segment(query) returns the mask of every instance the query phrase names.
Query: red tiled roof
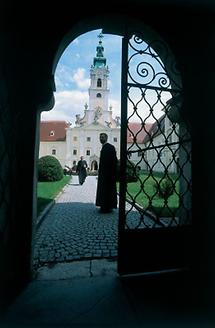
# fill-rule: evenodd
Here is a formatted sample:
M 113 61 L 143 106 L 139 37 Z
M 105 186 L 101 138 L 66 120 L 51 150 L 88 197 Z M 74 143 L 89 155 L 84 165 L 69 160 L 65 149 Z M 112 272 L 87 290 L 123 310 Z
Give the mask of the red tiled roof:
M 149 131 L 153 124 L 151 123 L 145 123 L 143 127 L 142 124 L 137 122 L 131 122 L 128 124 L 127 137 L 127 143 L 133 143 L 134 137 L 136 137 L 136 142 L 139 143 L 144 143 L 144 140 L 147 135 L 148 130 Z
M 66 139 L 66 128 L 70 126 L 70 123 L 63 121 L 58 120 L 60 121 L 41 121 L 40 126 L 40 141 L 65 141 Z M 144 143 L 144 139 L 146 138 L 147 134 L 148 130 L 149 131 L 153 124 L 151 123 L 145 123 L 144 128 L 140 123 L 134 122 L 130 122 L 128 125 L 129 129 L 127 131 L 127 143 L 133 143 L 133 138 L 136 137 L 136 142 L 140 143 Z
M 149 133 L 145 138 L 144 142 L 146 143 L 147 142 L 151 139 L 161 134 L 164 134 L 165 122 L 165 115 L 167 114 L 163 114 L 160 118 L 153 123 L 149 131 Z
M 59 121 L 41 121 L 40 124 L 40 141 L 65 141 L 66 139 L 66 128 L 70 126 L 70 123 L 69 123 L 65 121 Z

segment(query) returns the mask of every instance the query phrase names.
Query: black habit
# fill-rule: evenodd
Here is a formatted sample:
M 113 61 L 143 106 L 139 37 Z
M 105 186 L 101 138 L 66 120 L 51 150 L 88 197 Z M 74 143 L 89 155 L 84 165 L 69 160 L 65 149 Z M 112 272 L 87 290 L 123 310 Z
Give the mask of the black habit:
M 87 176 L 87 162 L 84 160 L 80 160 L 77 165 L 77 167 L 76 171 L 78 174 L 79 180 L 79 184 L 83 185 L 82 184 L 84 183 Z
M 100 155 L 99 167 L 98 176 L 97 190 L 96 199 L 96 206 L 100 206 L 103 210 L 110 210 L 117 207 L 117 194 L 116 185 L 117 163 L 117 159 L 115 147 L 109 143 L 105 143 L 102 147 Z

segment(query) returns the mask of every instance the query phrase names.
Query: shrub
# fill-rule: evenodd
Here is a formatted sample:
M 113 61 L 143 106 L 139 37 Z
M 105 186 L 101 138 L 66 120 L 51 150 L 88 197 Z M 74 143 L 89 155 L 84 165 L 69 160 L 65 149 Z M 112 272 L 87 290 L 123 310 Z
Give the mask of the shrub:
M 59 161 L 54 157 L 49 155 L 41 157 L 38 161 L 38 180 L 41 181 L 58 181 L 62 179 L 63 177 L 63 169 Z
M 126 170 L 126 181 L 129 182 L 136 182 L 138 179 L 139 174 L 140 170 L 132 161 L 128 160 L 127 159 Z M 117 175 L 117 181 L 119 181 L 120 169 L 120 160 L 118 160 Z
M 166 199 L 173 194 L 174 190 L 174 188 L 172 180 L 169 178 L 165 178 L 160 181 L 161 182 L 154 183 L 154 188 L 155 188 L 157 193 L 159 197 Z

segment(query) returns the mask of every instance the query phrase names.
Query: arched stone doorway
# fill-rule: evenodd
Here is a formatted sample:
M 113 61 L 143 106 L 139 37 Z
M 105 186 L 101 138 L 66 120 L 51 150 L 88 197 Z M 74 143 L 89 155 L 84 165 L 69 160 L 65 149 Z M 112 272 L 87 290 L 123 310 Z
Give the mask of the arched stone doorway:
M 90 157 L 90 162 L 89 164 L 91 172 L 97 172 L 98 170 L 99 160 L 98 156 L 94 155 Z
M 92 172 L 94 172 L 98 171 L 98 162 L 95 160 L 94 159 L 91 163 L 91 164 L 90 168 Z
M 119 220 L 121 221 L 119 232 L 119 270 L 121 274 L 164 269 L 174 266 L 186 264 L 174 262 L 174 251 L 180 256 L 181 240 L 184 236 L 187 243 L 189 233 L 186 228 L 190 227 L 191 199 L 190 183 L 191 171 L 191 162 L 187 155 L 190 151 L 190 141 L 189 132 L 180 114 L 182 101 L 182 87 L 180 75 L 176 68 L 175 58 L 168 45 L 156 32 L 141 22 L 124 16 L 113 16 L 111 29 L 109 23 L 110 16 L 104 16 L 102 27 L 104 32 L 123 36 L 122 61 L 122 76 L 121 113 L 122 117 L 121 148 L 120 159 L 121 163 Z M 148 168 L 148 177 L 155 179 L 156 167 L 163 167 L 162 179 L 169 179 L 168 166 L 170 162 L 174 168 L 176 164 L 175 157 L 180 156 L 180 166 L 183 172 L 178 178 L 180 186 L 180 191 L 176 191 L 178 197 L 183 205 L 177 208 L 177 213 L 170 210 L 172 216 L 168 223 L 163 223 L 164 215 L 155 213 L 151 210 L 154 196 L 146 194 L 145 182 L 141 182 L 140 189 L 136 195 L 131 195 L 133 206 L 139 214 L 137 226 L 129 226 L 126 208 L 126 194 L 129 194 L 128 185 L 126 181 L 126 162 L 131 159 L 131 154 L 136 151 L 142 153 L 141 159 Z M 139 148 L 135 150 L 126 147 L 126 138 L 129 120 L 135 114 L 140 121 L 143 129 L 146 122 L 138 112 L 138 107 L 142 103 L 149 108 L 149 113 L 154 119 L 157 131 L 152 131 L 151 136 L 148 132 L 148 146 L 143 149 Z M 159 237 L 164 247 L 153 260 L 152 254 L 148 255 L 145 265 L 139 264 L 142 257 L 140 248 L 147 247 L 151 244 L 150 240 L 155 244 Z M 82 26 L 78 25 L 62 40 L 57 53 L 53 67 L 53 74 L 60 55 L 67 45 L 78 35 L 86 31 Z M 165 133 L 164 120 L 168 118 L 178 139 L 173 144 Z M 177 229 L 174 246 L 173 243 L 171 255 L 167 258 L 163 256 L 168 238 L 172 241 L 172 236 L 175 232 L 175 226 Z M 144 192 L 149 199 L 149 205 L 140 207 L 136 201 L 137 195 Z M 157 103 L 163 106 L 164 118 L 160 119 L 154 116 L 154 109 Z M 150 162 L 143 157 L 145 151 L 154 151 L 156 159 Z M 153 144 L 153 138 L 159 133 L 163 134 L 163 142 L 158 145 Z M 144 55 L 150 57 L 151 63 L 135 59 Z M 95 17 L 90 23 L 91 28 L 99 28 Z M 90 166 L 91 170 L 95 170 L 97 160 L 92 159 Z M 161 156 L 169 150 L 168 161 L 163 161 Z M 129 253 L 137 254 L 135 257 L 123 262 Z M 169 92 L 169 102 L 164 101 L 162 95 Z M 143 216 L 147 217 L 154 222 L 148 225 Z M 177 141 L 183 136 L 184 147 Z M 139 130 L 133 137 L 135 145 Z M 175 180 L 170 179 L 171 183 L 176 190 Z M 153 229 L 158 226 L 162 228 L 157 236 L 157 229 Z M 162 207 L 169 210 L 168 201 Z M 182 221 L 186 226 L 185 230 L 180 228 Z M 155 95 L 154 101 L 150 98 L 153 91 Z M 128 105 L 129 101 L 132 109 L 129 113 Z M 132 64 L 134 67 L 135 73 L 131 71 Z M 135 231 L 138 226 L 138 239 Z M 123 24 L 119 26 L 119 18 Z M 101 21 L 101 15 L 97 20 Z M 148 232 L 151 237 L 148 239 Z M 130 90 L 135 90 L 133 94 Z M 162 154 L 161 149 L 165 150 Z
M 2 130 L 1 139 L 2 144 L 1 179 L 1 234 L 2 238 L 1 251 L 1 261 L 2 265 L 1 278 L 2 284 L 9 286 L 11 291 L 14 285 L 21 287 L 30 280 L 30 267 L 32 216 L 34 221 L 36 217 L 35 205 L 36 201 L 36 175 L 36 163 L 38 143 L 37 139 L 38 133 L 38 124 L 36 116 L 36 109 L 47 105 L 46 110 L 50 110 L 53 106 L 51 99 L 54 91 L 54 81 L 52 73 L 53 59 L 56 53 L 60 53 L 63 47 L 78 35 L 88 30 L 100 27 L 104 23 L 108 27 L 108 20 L 113 27 L 122 26 L 126 20 L 121 20 L 121 15 L 115 15 L 115 20 L 108 16 L 103 20 L 103 10 L 99 6 L 94 7 L 89 3 L 84 4 L 87 10 L 83 12 L 83 4 L 77 4 L 76 16 L 70 14 L 74 11 L 73 4 L 68 9 L 56 7 L 52 7 L 52 14 L 47 14 L 39 3 L 30 11 L 26 11 L 25 5 L 9 5 L 3 23 L 5 27 L 2 31 L 1 50 L 1 80 L 5 87 L 1 93 L 1 126 Z M 213 222 L 214 212 L 213 200 L 214 190 L 214 180 L 213 175 L 211 155 L 214 144 L 214 115 L 212 110 L 214 97 L 212 66 L 214 62 L 214 9 L 205 2 L 201 5 L 188 2 L 178 2 L 173 6 L 165 2 L 155 1 L 151 3 L 144 1 L 126 2 L 126 7 L 122 1 L 117 5 L 108 8 L 109 12 L 114 11 L 119 13 L 124 12 L 150 24 L 163 36 L 174 49 L 183 78 L 185 95 L 183 109 L 183 113 L 189 116 L 192 121 L 193 160 L 193 185 L 200 186 L 204 185 L 204 192 L 200 191 L 198 187 L 193 189 L 193 216 L 195 220 L 195 237 L 193 241 L 194 266 L 193 277 L 205 296 L 205 283 L 209 291 L 214 282 L 211 278 L 214 255 L 212 250 L 214 226 Z M 69 30 L 72 25 L 73 38 L 64 38 L 65 32 Z M 204 132 L 199 138 L 199 132 L 203 122 L 202 109 L 204 109 Z M 64 18 L 62 24 L 58 24 L 59 9 Z M 204 46 L 199 51 L 199 40 L 204 40 Z M 196 92 L 199 88 L 199 81 L 205 81 L 201 85 L 201 92 Z M 204 62 L 204 69 L 195 69 Z M 198 24 L 202 17 L 206 18 L 203 24 Z M 40 16 L 40 25 L 36 23 Z M 86 20 L 81 21 L 84 15 Z M 183 16 L 183 24 L 180 23 Z M 25 193 L 25 201 L 22 200 Z

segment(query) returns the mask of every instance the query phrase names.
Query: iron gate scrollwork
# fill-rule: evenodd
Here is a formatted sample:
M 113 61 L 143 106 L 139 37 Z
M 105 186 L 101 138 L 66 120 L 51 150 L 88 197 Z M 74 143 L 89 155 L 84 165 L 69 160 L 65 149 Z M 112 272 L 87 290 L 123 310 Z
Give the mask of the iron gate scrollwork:
M 139 271 L 138 266 L 129 269 L 125 268 L 130 255 L 134 251 L 141 254 L 141 250 L 135 248 L 141 248 L 149 245 L 152 239 L 154 243 L 153 250 L 161 244 L 164 252 L 168 252 L 168 238 L 174 243 L 178 243 L 176 251 L 176 258 L 182 257 L 183 251 L 178 249 L 180 244 L 180 231 L 191 226 L 191 145 L 190 130 L 187 122 L 182 113 L 183 96 L 180 75 L 177 71 L 175 61 L 166 44 L 160 40 L 144 41 L 144 35 L 137 33 L 132 33 L 128 36 L 124 36 L 122 48 L 122 94 L 121 155 L 120 207 L 119 238 L 119 272 L 123 273 Z M 149 265 L 146 264 L 146 270 L 150 270 L 165 268 L 178 265 L 171 260 L 174 256 L 161 259 L 156 255 L 153 262 L 154 251 L 147 255 Z M 169 248 L 174 252 L 174 245 L 169 244 Z M 144 262 L 144 256 L 139 255 L 139 260 Z

